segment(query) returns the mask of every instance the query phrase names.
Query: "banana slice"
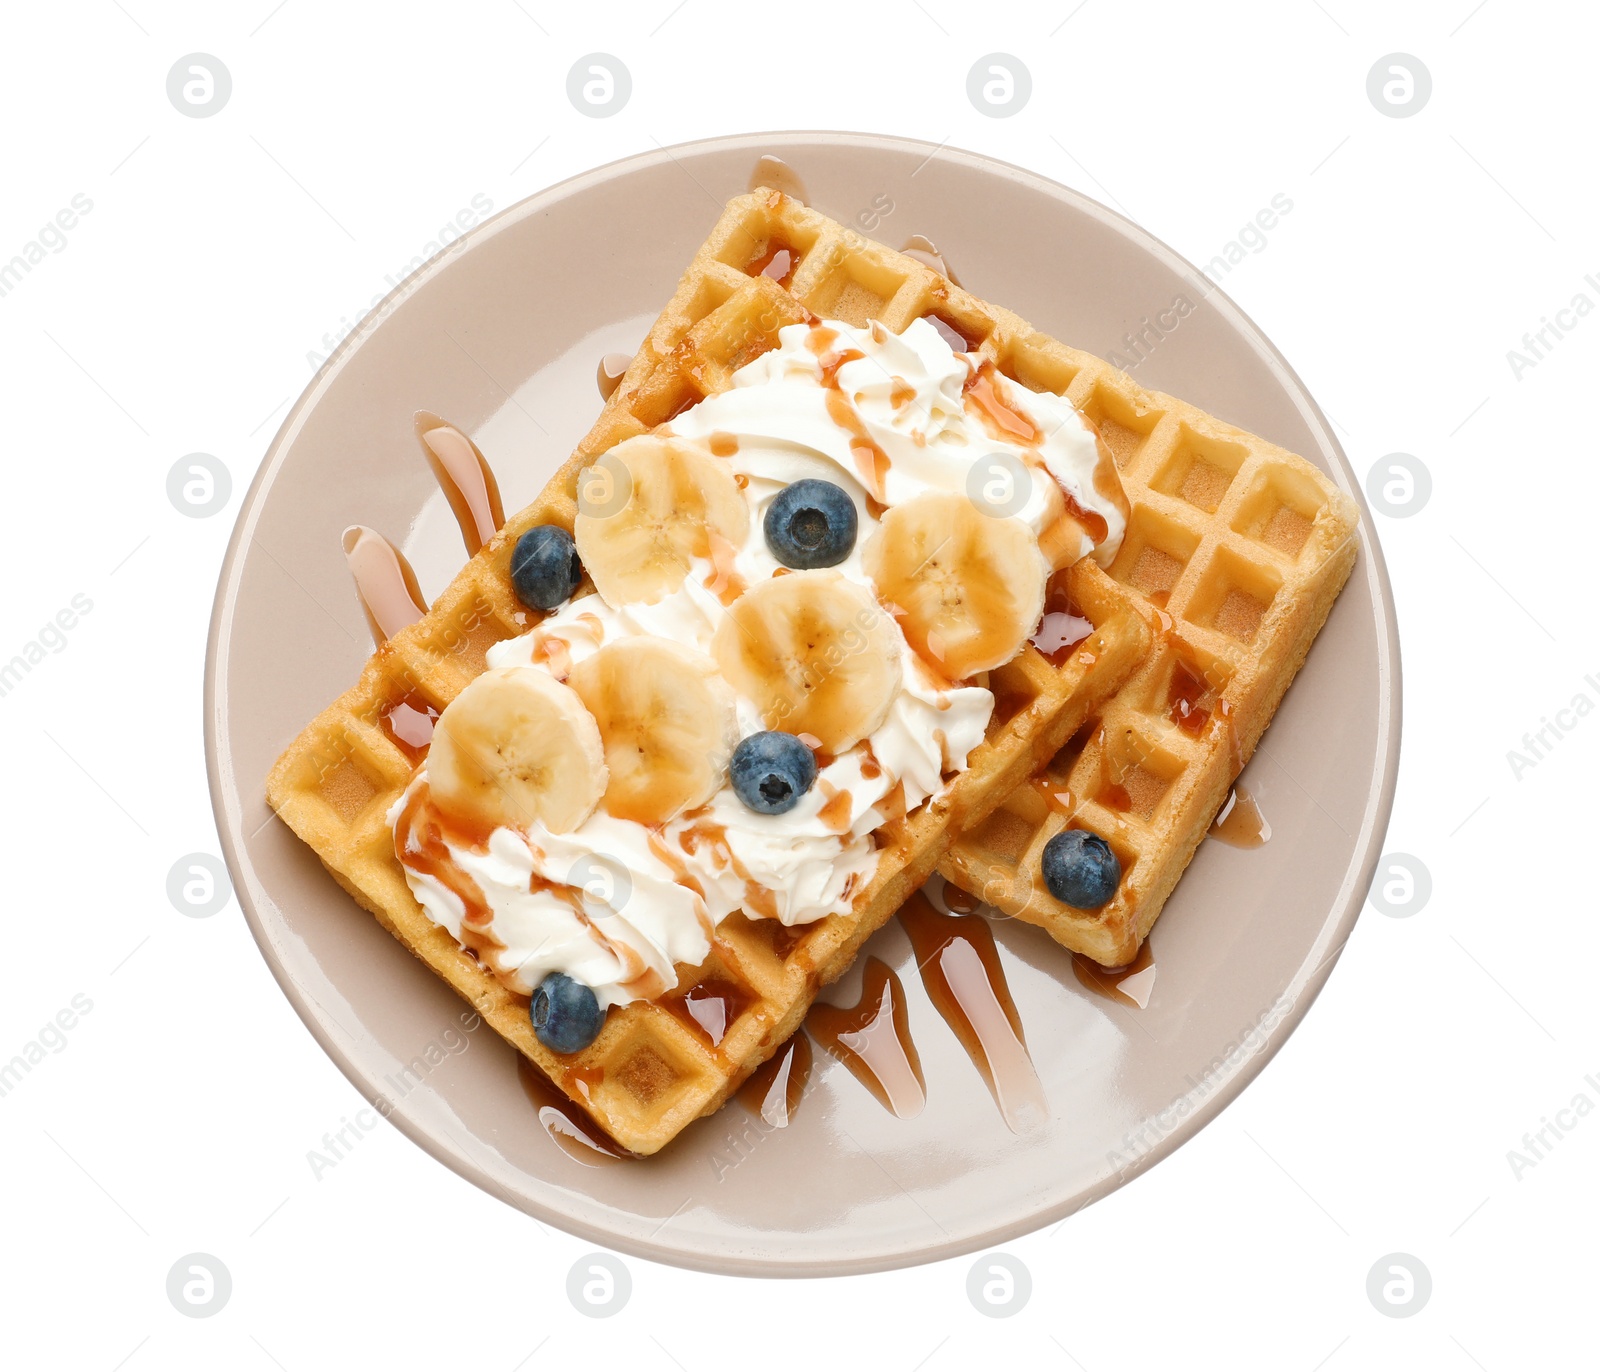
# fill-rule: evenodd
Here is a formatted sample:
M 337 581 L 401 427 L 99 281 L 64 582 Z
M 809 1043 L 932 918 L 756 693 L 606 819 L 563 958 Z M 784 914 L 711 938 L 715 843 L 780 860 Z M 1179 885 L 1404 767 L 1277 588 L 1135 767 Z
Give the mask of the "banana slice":
M 445 813 L 485 831 L 502 826 L 525 830 L 537 820 L 555 834 L 574 830 L 593 812 L 607 786 L 607 769 L 599 728 L 577 693 L 539 669 L 512 667 L 488 670 L 469 683 L 438 717 L 426 764 L 433 800 Z
M 1049 567 L 1030 528 L 1017 518 L 990 516 L 961 494 L 930 492 L 889 510 L 863 550 L 863 565 L 883 601 L 904 611 L 897 619 L 908 642 L 927 661 L 955 681 L 1004 664 L 1019 652 L 1042 614 Z
M 729 758 L 738 738 L 734 692 L 717 673 L 717 665 L 704 654 L 664 639 L 643 637 L 617 640 L 579 663 L 567 680 L 597 721 L 610 776 L 602 804 L 611 815 L 650 825 L 663 823 L 710 800 L 724 781 Z
M 680 440 L 645 434 L 624 441 L 602 456 L 579 477 L 580 509 L 574 527 L 577 550 L 598 592 L 613 606 L 631 602 L 654 603 L 682 585 L 694 557 L 712 558 L 719 538 L 732 548 L 742 546 L 750 525 L 747 505 L 728 464 Z
M 832 570 L 797 572 L 760 582 L 733 603 L 713 639 L 713 652 L 727 680 L 759 708 L 766 728 L 813 736 L 824 751 L 841 752 L 882 726 L 901 683 L 899 641 L 892 622 L 868 591 Z

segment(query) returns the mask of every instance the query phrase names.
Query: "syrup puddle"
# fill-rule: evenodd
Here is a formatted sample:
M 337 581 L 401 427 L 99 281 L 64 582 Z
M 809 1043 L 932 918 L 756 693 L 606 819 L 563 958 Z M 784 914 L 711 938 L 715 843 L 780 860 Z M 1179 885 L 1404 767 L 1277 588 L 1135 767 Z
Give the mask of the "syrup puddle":
M 783 160 L 771 155 L 762 155 L 756 162 L 751 172 L 746 188 L 752 192 L 764 187 L 776 190 L 803 204 L 808 204 L 808 193 L 804 183 L 797 173 Z
M 855 1006 L 844 1007 L 818 1002 L 809 1011 L 805 1028 L 825 1051 L 839 1060 L 892 1113 L 905 1120 L 918 1116 L 926 1104 L 926 1088 L 917 1051 L 909 1033 L 903 987 L 894 972 L 880 958 L 868 956 L 864 964 L 862 997 Z
M 1209 830 L 1209 836 L 1239 848 L 1260 848 L 1271 838 L 1271 828 L 1254 797 L 1243 785 L 1236 784 Z
M 1080 954 L 1072 954 L 1073 970 L 1081 984 L 1101 997 L 1141 1011 L 1146 1008 L 1152 995 L 1157 971 L 1150 942 L 1147 938 L 1132 963 L 1116 968 L 1107 968 Z
M 986 1082 L 1008 1128 L 1016 1134 L 1043 1118 L 1046 1110 L 1044 1092 L 1031 1059 L 988 921 L 973 913 L 941 914 L 920 890 L 900 909 L 899 919 L 911 941 L 926 991 Z
M 765 1063 L 755 1070 L 739 1090 L 738 1098 L 743 1105 L 773 1128 L 784 1128 L 792 1121 L 809 1082 L 813 1061 L 811 1042 L 802 1029 L 797 1032 Z
M 400 550 L 372 528 L 354 524 L 343 531 L 341 544 L 375 644 L 380 648 L 392 636 L 425 616 L 429 610 L 410 564 Z
M 636 1156 L 613 1141 L 575 1105 L 554 1088 L 537 1066 L 518 1052 L 517 1059 L 517 1074 L 525 1093 L 535 1109 L 541 1124 L 557 1147 L 581 1165 L 593 1167 L 606 1166 L 630 1160 Z
M 484 455 L 465 433 L 430 412 L 418 411 L 415 416 L 415 430 L 429 465 L 457 520 L 468 555 L 473 557 L 497 532 L 505 520 L 497 482 Z
M 632 359 L 632 355 L 620 353 L 607 353 L 601 359 L 597 368 L 596 378 L 598 389 L 603 400 L 609 400 L 619 385 Z
M 754 998 L 732 982 L 720 979 L 705 979 L 683 990 L 658 999 L 656 1003 L 699 1031 L 715 1049 L 719 1047 L 737 1018 Z

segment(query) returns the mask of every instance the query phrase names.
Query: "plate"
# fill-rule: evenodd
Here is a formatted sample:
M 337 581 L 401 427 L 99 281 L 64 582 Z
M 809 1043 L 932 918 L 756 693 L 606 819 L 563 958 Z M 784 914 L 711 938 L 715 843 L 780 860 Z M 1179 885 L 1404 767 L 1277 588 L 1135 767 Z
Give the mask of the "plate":
M 582 1237 L 647 1258 L 736 1274 L 834 1275 L 908 1265 L 993 1245 L 1071 1213 L 1130 1180 L 1213 1120 L 1283 1043 L 1322 986 L 1364 902 L 1388 819 L 1399 752 L 1399 665 L 1393 605 L 1369 514 L 1355 572 L 1244 778 L 1271 823 L 1271 842 L 1252 851 L 1206 841 L 1153 932 L 1155 976 L 1143 1011 L 1097 997 L 1077 982 L 1069 957 L 1039 929 L 1000 919 L 992 927 L 1048 1102 L 1047 1119 L 1021 1135 L 1009 1132 L 972 1063 L 925 994 L 903 930 L 893 921 L 866 948 L 900 973 L 927 1082 L 927 1107 L 913 1120 L 893 1117 L 838 1063 L 819 1052 L 810 1087 L 788 1128 L 775 1129 L 737 1103 L 693 1125 L 655 1159 L 592 1167 L 560 1147 L 520 1084 L 515 1053 L 486 1027 L 462 1028 L 463 1003 L 349 898 L 264 803 L 269 766 L 308 720 L 354 681 L 371 648 L 338 541 L 347 524 L 371 524 L 403 546 L 430 596 L 442 590 L 464 557 L 454 522 L 414 444 L 411 413 L 427 407 L 468 429 L 495 466 L 508 510 L 530 501 L 588 428 L 600 406 L 594 374 L 602 354 L 635 350 L 727 198 L 743 190 L 758 155 L 777 154 L 804 178 L 817 209 L 893 245 L 918 232 L 932 238 L 968 288 L 1073 345 L 1110 355 L 1147 320 L 1175 320 L 1138 364 L 1137 377 L 1310 458 L 1360 503 L 1358 484 L 1327 422 L 1283 358 L 1238 308 L 1172 251 L 1104 207 L 1028 171 L 947 147 L 865 134 L 781 133 L 724 138 L 651 152 L 574 178 L 515 205 L 455 243 L 382 302 L 317 374 L 280 429 L 243 504 L 218 588 L 207 657 L 206 726 L 210 787 L 241 908 L 274 975 L 318 1042 L 369 1100 L 387 1098 L 390 1120 L 434 1157 L 509 1204 Z M 859 963 L 824 998 L 852 1004 L 860 989 Z

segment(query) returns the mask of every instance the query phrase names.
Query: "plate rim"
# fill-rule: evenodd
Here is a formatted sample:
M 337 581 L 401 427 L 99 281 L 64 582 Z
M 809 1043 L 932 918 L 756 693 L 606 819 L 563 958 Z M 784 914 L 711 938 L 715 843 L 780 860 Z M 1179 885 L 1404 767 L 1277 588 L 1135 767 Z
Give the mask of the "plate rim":
M 241 501 L 220 567 L 207 633 L 202 707 L 208 788 L 222 852 L 246 924 L 268 970 L 319 1047 L 369 1104 L 381 1095 L 323 1027 L 311 996 L 287 973 L 249 890 L 253 866 L 247 862 L 229 803 L 234 770 L 221 751 L 224 704 L 218 687 L 232 629 L 231 610 L 254 526 L 300 424 L 344 365 L 397 303 L 447 268 L 457 254 L 508 226 L 596 184 L 701 153 L 746 147 L 756 153 L 832 141 L 870 150 L 926 152 L 925 162 L 945 160 L 1020 183 L 1113 227 L 1192 282 L 1206 282 L 1207 298 L 1253 348 L 1324 444 L 1333 480 L 1356 502 L 1367 581 L 1383 621 L 1379 626 L 1379 731 L 1387 746 L 1368 793 L 1360 851 L 1313 944 L 1280 997 L 1292 997 L 1291 1006 L 1246 1060 L 1175 1127 L 1134 1162 L 1056 1204 L 978 1234 L 855 1258 L 768 1258 L 737 1254 L 729 1248 L 701 1251 L 618 1234 L 511 1189 L 445 1147 L 401 1111 L 385 1117 L 415 1144 L 458 1175 L 511 1207 L 574 1236 L 643 1259 L 720 1275 L 776 1277 L 845 1276 L 905 1268 L 987 1250 L 1066 1219 L 1120 1189 L 1167 1157 L 1213 1122 L 1273 1060 L 1322 992 L 1362 912 L 1387 836 L 1397 784 L 1402 729 L 1401 649 L 1392 587 L 1375 525 L 1357 475 L 1327 417 L 1288 361 L 1251 317 L 1191 262 L 1130 218 L 1038 172 L 984 153 L 901 135 L 839 130 L 786 130 L 716 135 L 638 152 L 571 175 L 505 207 L 444 248 L 402 280 L 361 318 L 314 374 L 277 428 Z

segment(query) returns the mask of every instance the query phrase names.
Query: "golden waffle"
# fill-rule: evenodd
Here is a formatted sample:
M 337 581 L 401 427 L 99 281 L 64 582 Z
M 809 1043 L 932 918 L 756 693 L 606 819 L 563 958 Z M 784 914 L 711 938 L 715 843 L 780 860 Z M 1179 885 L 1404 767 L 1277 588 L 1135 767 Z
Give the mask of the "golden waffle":
M 1132 512 L 1124 544 L 1108 572 L 1085 560 L 1064 579 L 1072 605 L 1098 625 L 1121 610 L 1142 616 L 1153 630 L 1151 654 L 1099 716 L 1099 728 L 1084 730 L 985 822 L 967 826 L 939 861 L 942 875 L 1011 915 L 1042 926 L 1066 947 L 1112 967 L 1131 961 L 1262 735 L 1355 563 L 1357 511 L 1352 501 L 1306 460 L 1169 396 L 1146 391 L 1110 364 L 1042 335 L 1015 314 L 977 299 L 914 259 L 863 238 L 785 195 L 764 190 L 731 201 L 699 257 L 707 289 L 733 290 L 745 273 L 766 272 L 812 313 L 860 325 L 874 317 L 897 333 L 916 317 L 930 316 L 1004 374 L 1030 389 L 1066 395 L 1096 426 L 1114 456 Z M 1093 830 L 1107 839 L 1123 864 L 1123 880 L 1115 899 L 1100 911 L 1080 912 L 1055 900 L 1039 876 L 1042 848 L 1067 826 Z M 753 338 L 750 349 L 733 352 L 737 365 L 765 346 Z M 692 399 L 688 391 L 659 397 L 667 407 Z
M 316 718 L 279 759 L 268 781 L 268 800 L 350 893 L 628 1150 L 653 1153 L 696 1117 L 713 1110 L 798 1027 L 819 986 L 841 975 L 862 943 L 926 880 L 952 836 L 981 819 L 1061 749 L 1148 655 L 1151 634 L 1137 607 L 1115 602 L 1085 610 L 1096 631 L 1058 667 L 1030 648 L 989 677 L 998 701 L 984 741 L 938 797 L 878 831 L 880 861 L 850 913 L 792 929 L 735 914 L 723 923 L 707 963 L 679 970 L 679 989 L 662 1000 L 613 1007 L 597 1040 L 576 1055 L 555 1055 L 538 1042 L 529 1023 L 528 998 L 512 993 L 425 915 L 405 882 L 386 817 L 421 755 L 395 720 L 441 710 L 484 666 L 489 645 L 527 632 L 540 617 L 515 599 L 507 571 L 516 538 L 536 523 L 573 527 L 579 471 L 598 455 L 729 385 L 732 371 L 777 344 L 778 328 L 823 313 L 861 323 L 870 313 L 895 329 L 946 300 L 944 280 L 773 193 L 731 202 L 588 435 L 537 501 L 516 515 L 464 568 L 421 621 L 397 634 L 370 659 L 357 685 Z M 788 283 L 760 273 L 777 225 L 806 258 Z M 729 1024 L 716 1042 L 684 1008 L 682 995 L 694 987 L 700 1000 L 721 999 Z

